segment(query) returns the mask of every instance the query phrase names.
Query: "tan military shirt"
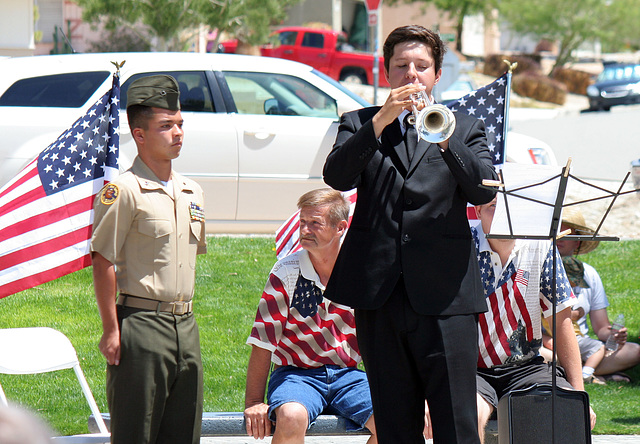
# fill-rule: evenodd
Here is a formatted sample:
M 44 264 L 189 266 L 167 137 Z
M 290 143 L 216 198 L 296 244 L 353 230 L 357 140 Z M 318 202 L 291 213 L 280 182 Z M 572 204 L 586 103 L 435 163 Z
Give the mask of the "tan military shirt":
M 160 181 L 140 158 L 136 158 L 131 168 L 103 188 L 96 198 L 94 205 L 95 211 L 91 244 L 91 251 L 99 253 L 116 266 L 117 285 L 120 293 L 167 302 L 192 300 L 194 291 L 196 255 L 206 253 L 203 192 L 198 184 L 172 171 L 173 196 L 169 194 Z

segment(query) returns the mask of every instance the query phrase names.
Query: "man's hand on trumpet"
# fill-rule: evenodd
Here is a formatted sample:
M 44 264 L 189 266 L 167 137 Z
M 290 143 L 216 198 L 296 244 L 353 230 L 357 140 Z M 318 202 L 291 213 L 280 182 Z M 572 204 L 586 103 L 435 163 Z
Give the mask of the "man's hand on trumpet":
M 414 104 L 419 110 L 425 105 L 420 103 L 412 97 L 413 93 L 417 96 L 420 91 L 425 91 L 425 86 L 418 83 L 411 83 L 391 90 L 386 101 L 377 114 L 373 117 L 372 122 L 376 137 L 378 139 L 386 126 L 390 124 L 399 117 L 403 110 L 407 110 L 412 113 Z

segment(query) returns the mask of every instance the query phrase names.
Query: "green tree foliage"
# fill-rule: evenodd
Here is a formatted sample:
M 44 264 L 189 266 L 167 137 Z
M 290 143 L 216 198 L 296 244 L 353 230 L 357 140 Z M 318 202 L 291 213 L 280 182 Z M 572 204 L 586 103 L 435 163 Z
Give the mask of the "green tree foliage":
M 267 43 L 273 26 L 282 22 L 287 16 L 287 8 L 303 0 L 203 0 L 200 5 L 200 9 L 205 24 L 212 29 L 218 29 L 218 39 L 223 32 L 239 40 L 238 52 L 242 52 L 245 46 L 261 45 Z
M 140 38 L 148 42 L 151 48 L 162 51 L 183 49 L 182 31 L 196 28 L 202 22 L 195 9 L 196 3 L 201 0 L 75 0 L 83 9 L 83 20 L 90 22 L 102 21 L 108 30 L 115 30 L 122 27 L 126 27 L 138 34 Z
M 511 0 L 500 2 L 501 19 L 507 22 L 513 31 L 559 42 L 559 51 L 554 68 L 562 66 L 571 61 L 572 53 L 584 43 L 599 41 L 606 47 L 613 48 L 637 38 L 637 25 L 640 14 L 640 4 L 635 0 L 539 0 L 535 2 L 528 0 Z
M 125 27 L 129 28 L 156 50 L 184 50 L 186 40 L 193 36 L 201 25 L 223 32 L 236 36 L 242 41 L 251 44 L 258 44 L 267 42 L 271 26 L 280 22 L 286 17 L 286 8 L 302 0 L 75 0 L 83 9 L 83 19 L 89 22 L 101 22 L 111 31 Z

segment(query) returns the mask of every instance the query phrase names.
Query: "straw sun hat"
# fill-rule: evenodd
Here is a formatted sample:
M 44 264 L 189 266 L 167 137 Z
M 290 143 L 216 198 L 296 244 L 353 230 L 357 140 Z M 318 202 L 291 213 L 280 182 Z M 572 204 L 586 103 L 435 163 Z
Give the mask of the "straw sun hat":
M 574 229 L 576 235 L 592 235 L 596 232 L 587 226 L 584 218 L 579 209 L 575 206 L 571 206 L 563 208 L 562 219 L 562 223 Z M 584 240 L 579 241 L 579 245 L 574 254 L 585 254 L 591 252 L 599 245 L 599 241 Z

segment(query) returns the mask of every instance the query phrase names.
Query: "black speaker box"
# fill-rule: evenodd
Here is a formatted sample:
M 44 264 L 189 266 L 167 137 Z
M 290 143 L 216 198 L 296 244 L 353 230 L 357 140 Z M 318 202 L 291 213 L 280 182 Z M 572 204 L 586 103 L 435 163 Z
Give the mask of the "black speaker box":
M 538 444 L 542 443 L 565 444 L 591 444 L 591 436 L 588 393 L 581 391 L 569 390 L 556 386 L 554 435 L 552 439 L 552 387 L 548 385 L 536 385 L 528 389 L 516 390 L 503 397 L 498 403 L 498 444 Z

